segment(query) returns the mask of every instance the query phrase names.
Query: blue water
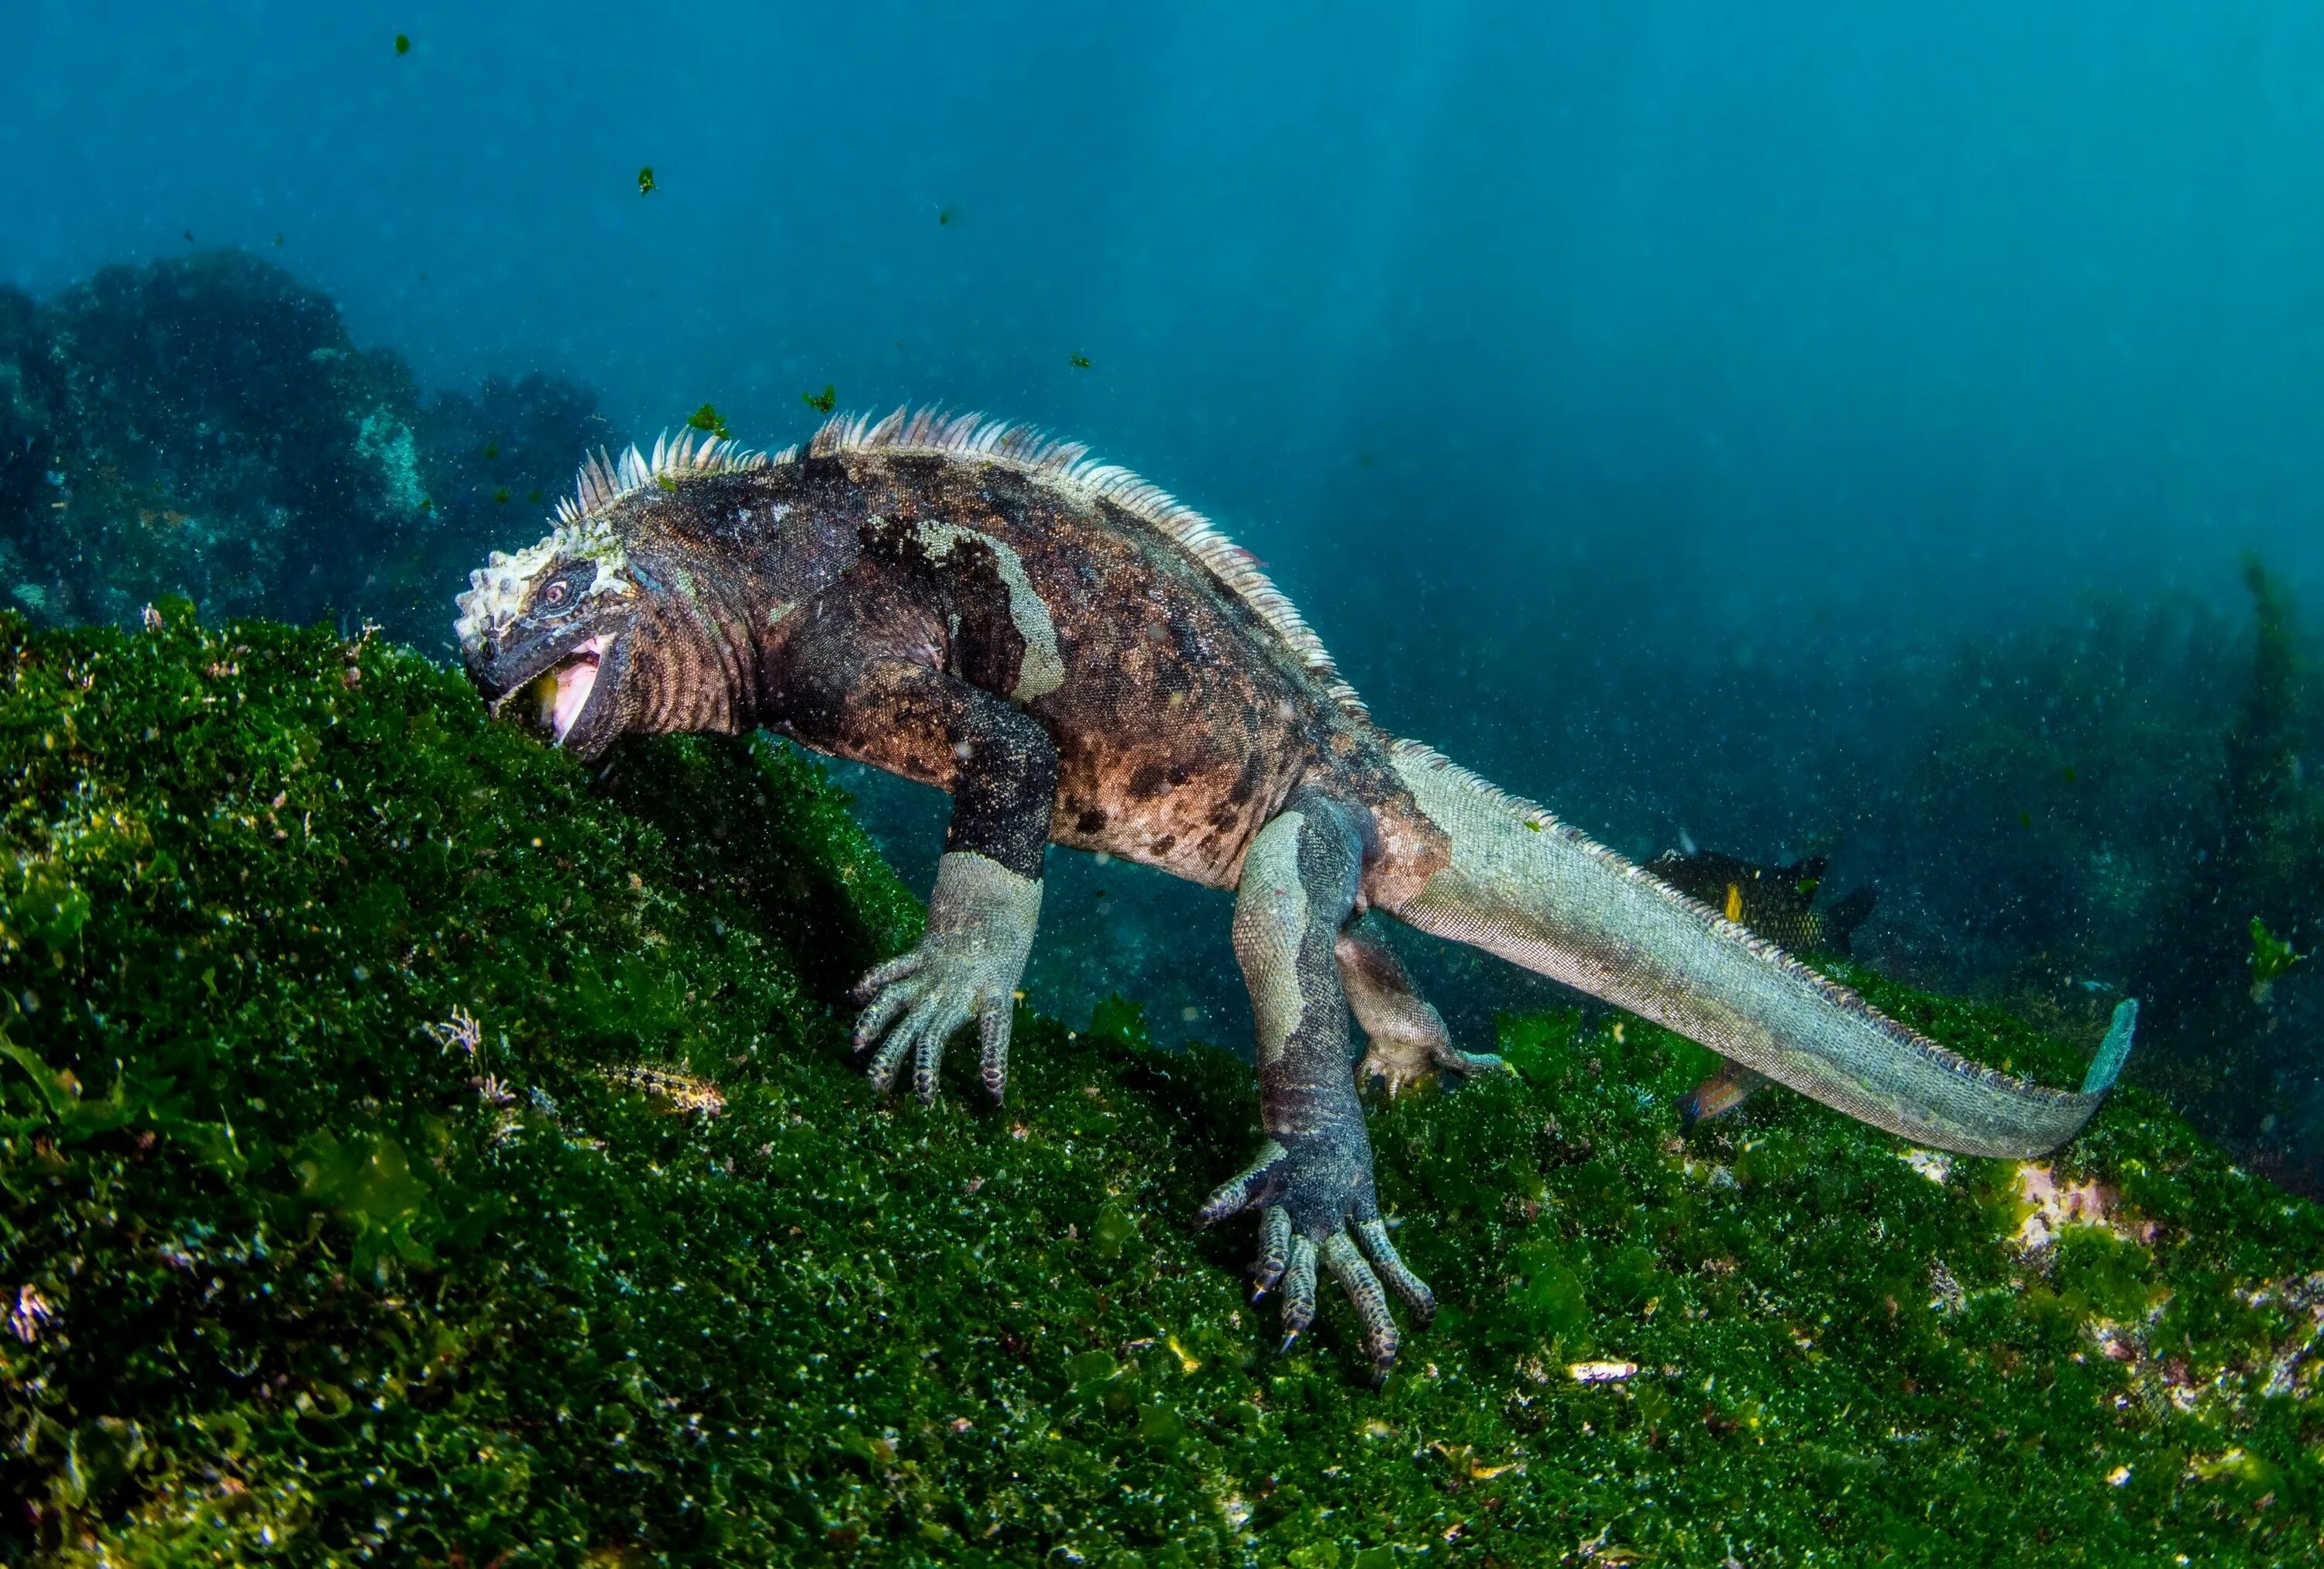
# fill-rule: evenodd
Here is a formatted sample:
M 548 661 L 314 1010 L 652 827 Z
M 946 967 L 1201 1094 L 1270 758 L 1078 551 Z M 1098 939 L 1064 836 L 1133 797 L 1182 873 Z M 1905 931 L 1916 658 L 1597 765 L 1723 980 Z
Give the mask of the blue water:
M 1767 858 L 1836 835 L 1841 863 L 1888 872 L 1930 853 L 1861 808 L 1913 765 L 1902 688 L 1972 634 L 2070 618 L 2091 589 L 2234 604 L 2238 552 L 2260 550 L 2299 596 L 2323 587 L 2324 12 L 2291 3 L 1821 5 L 990 6 L 19 5 L 4 20 L 14 68 L 0 114 L 10 184 L 0 277 L 44 295 L 109 262 L 235 245 L 287 266 L 337 300 L 359 343 L 392 348 L 432 387 L 540 368 L 595 386 L 617 426 L 647 433 L 713 399 L 741 436 L 776 446 L 813 427 L 801 394 L 833 386 L 844 408 L 934 400 L 1043 422 L 1180 491 L 1264 558 L 1390 728 L 1433 741 L 1643 856 L 1692 838 Z M 885 797 L 874 809 L 908 859 L 929 811 Z M 1203 936 L 1194 968 L 1224 962 L 1223 937 Z

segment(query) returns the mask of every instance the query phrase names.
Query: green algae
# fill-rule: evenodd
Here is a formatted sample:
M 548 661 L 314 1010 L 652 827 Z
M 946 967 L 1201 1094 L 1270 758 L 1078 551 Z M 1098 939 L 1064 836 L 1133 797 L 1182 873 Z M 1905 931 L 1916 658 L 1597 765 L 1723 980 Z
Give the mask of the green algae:
M 617 752 L 597 778 L 485 716 L 457 676 L 382 645 L 250 622 L 207 632 L 172 607 L 148 633 L 0 631 L 6 858 L 0 869 L 0 1404 L 13 1562 L 1065 1562 L 1381 1565 L 1417 1562 L 2286 1563 L 2316 1554 L 2324 1425 L 2309 1349 L 2324 1300 L 2319 1213 L 2242 1175 L 2143 1091 L 2122 1091 L 2047 1176 L 2113 1208 L 2022 1246 L 2032 1204 L 2008 1163 L 1908 1164 L 1896 1141 L 1773 1091 L 1738 1116 L 1682 1136 L 1673 1107 L 1711 1059 L 1653 1027 L 1560 1012 L 1504 1022 L 1513 1074 L 1379 1106 L 1373 1131 L 1400 1245 L 1444 1300 L 1385 1395 L 1370 1392 L 1342 1303 L 1288 1360 L 1239 1289 L 1248 1228 L 1192 1234 L 1186 1217 L 1257 1138 L 1248 1069 L 1220 1052 L 1153 1050 L 1134 1005 L 1109 1004 L 1083 1032 L 1022 1013 L 1009 1106 L 882 1101 L 845 1049 L 846 982 L 914 935 L 918 913 L 810 762 L 766 743 L 662 742 Z M 1993 1011 L 1848 972 L 1877 1003 L 1982 1060 L 2070 1085 L 2085 1051 Z M 1582 1361 L 1636 1365 L 1628 1378 L 1577 1382 Z

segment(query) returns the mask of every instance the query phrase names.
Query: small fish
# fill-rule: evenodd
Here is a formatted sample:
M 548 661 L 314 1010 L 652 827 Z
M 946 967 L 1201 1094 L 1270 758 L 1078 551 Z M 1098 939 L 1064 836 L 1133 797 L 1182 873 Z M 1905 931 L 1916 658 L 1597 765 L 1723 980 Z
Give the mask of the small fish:
M 1070 362 L 1073 367 L 1084 369 L 1091 368 L 1092 362 L 1086 355 L 1077 353 L 1070 356 Z
M 802 399 L 808 407 L 825 414 L 831 413 L 836 406 L 835 384 L 827 384 L 820 394 L 802 392 Z
M 1729 1059 L 1717 1071 L 1689 1093 L 1678 1105 L 1683 1125 L 1688 1126 L 1724 1115 L 1738 1106 L 1768 1080 L 1766 1076 Z
M 954 214 L 950 207 L 940 207 L 937 214 L 937 221 L 940 226 L 946 226 L 951 223 Z
M 543 492 L 540 487 L 535 487 L 529 493 L 527 498 L 530 504 L 538 505 L 541 504 L 543 500 Z
M 407 55 L 410 51 L 411 45 L 408 35 L 399 33 L 394 36 L 393 45 L 395 53 L 399 58 Z
M 499 454 L 499 450 L 496 444 L 487 444 L 483 450 L 483 457 L 488 461 L 496 460 Z
M 637 177 L 637 185 L 641 196 L 650 194 L 657 188 L 653 169 L 650 165 L 640 167 Z
M 195 243 L 195 238 L 189 230 L 181 231 L 182 239 L 189 244 Z
M 493 501 L 497 504 L 507 504 L 510 500 L 510 491 L 503 486 L 495 490 L 493 495 Z
M 273 243 L 277 248 L 284 245 L 284 237 L 280 232 L 273 236 Z
M 1874 907 L 1877 896 L 1870 887 L 1859 889 L 1824 909 L 1815 908 L 1814 901 L 1828 865 L 1828 858 L 1813 857 L 1785 865 L 1759 867 L 1716 851 L 1666 852 L 1645 868 L 1667 885 L 1719 910 L 1727 918 L 1794 952 L 1847 954 L 1853 933 Z
M 687 418 L 687 424 L 692 428 L 708 433 L 718 440 L 730 439 L 730 432 L 726 423 L 711 404 L 706 403 Z

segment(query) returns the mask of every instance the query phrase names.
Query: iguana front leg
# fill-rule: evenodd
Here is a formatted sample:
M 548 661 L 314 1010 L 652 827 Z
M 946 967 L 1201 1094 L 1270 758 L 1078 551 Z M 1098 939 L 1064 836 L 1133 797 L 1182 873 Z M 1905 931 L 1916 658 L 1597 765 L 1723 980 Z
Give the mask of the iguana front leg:
M 1265 1145 L 1252 1166 L 1210 1197 L 1199 1217 L 1205 1225 L 1248 1208 L 1261 1211 L 1262 1246 L 1256 1276 L 1260 1293 L 1282 1282 L 1286 1347 L 1314 1321 L 1318 1258 L 1346 1289 L 1361 1321 L 1377 1377 L 1384 1381 L 1395 1361 L 1400 1338 L 1382 1286 L 1383 1276 L 1423 1322 L 1434 1311 L 1434 1297 L 1397 1254 L 1377 1208 L 1370 1148 L 1350 1060 L 1347 1005 L 1341 988 L 1334 947 L 1356 897 L 1361 848 L 1352 814 L 1336 801 L 1303 788 L 1259 832 L 1246 857 L 1232 926 L 1234 946 L 1250 992 L 1255 1014 Z
M 1339 935 L 1335 950 L 1339 972 L 1354 1014 L 1368 1040 L 1368 1051 L 1356 1070 L 1359 1082 L 1380 1077 L 1392 1097 L 1406 1086 L 1433 1077 L 1442 1069 L 1470 1075 L 1505 1069 L 1508 1065 L 1497 1055 L 1467 1053 L 1456 1048 L 1438 1010 L 1420 996 L 1407 971 L 1392 950 L 1376 936 L 1352 925 Z
M 871 970 L 854 990 L 863 1007 L 853 1034 L 859 1053 L 875 1048 L 870 1077 L 884 1091 L 909 1055 L 918 1095 L 933 1100 L 943 1051 L 954 1032 L 973 1020 L 980 1029 L 983 1085 L 997 1102 L 1004 1095 L 1014 1000 L 1038 924 L 1057 770 L 1055 744 L 1037 721 L 1005 701 L 918 659 L 878 652 L 848 600 L 829 605 L 788 645 L 771 695 L 780 728 L 808 744 L 934 784 L 952 794 L 954 807 L 923 938 L 911 950 Z

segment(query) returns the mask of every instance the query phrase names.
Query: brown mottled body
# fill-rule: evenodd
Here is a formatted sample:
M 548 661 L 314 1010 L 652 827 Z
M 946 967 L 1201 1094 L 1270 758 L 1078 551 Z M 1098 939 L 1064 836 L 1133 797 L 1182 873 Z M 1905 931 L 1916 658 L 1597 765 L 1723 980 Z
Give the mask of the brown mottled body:
M 1019 684 L 1029 645 L 1014 620 L 997 544 L 1008 549 L 1051 621 L 1063 679 L 1018 705 L 1053 737 L 1059 767 L 1051 840 L 1140 862 L 1212 886 L 1233 887 L 1251 839 L 1302 781 L 1318 781 L 1370 814 L 1362 902 L 1399 904 L 1446 863 L 1445 840 L 1419 812 L 1389 764 L 1383 739 L 1282 650 L 1254 611 L 1183 552 L 1102 499 L 1093 500 L 1009 466 L 873 449 L 726 478 L 722 499 L 743 513 L 770 518 L 804 490 L 820 519 L 853 521 L 859 539 L 843 573 L 874 579 L 881 621 L 862 633 L 991 693 L 1007 694 Z M 825 748 L 950 790 L 960 763 L 938 727 L 911 697 L 884 693 L 850 715 Z M 804 622 L 797 614 L 763 632 L 762 667 L 779 670 Z M 927 543 L 931 529 L 951 547 L 934 558 Z

